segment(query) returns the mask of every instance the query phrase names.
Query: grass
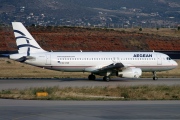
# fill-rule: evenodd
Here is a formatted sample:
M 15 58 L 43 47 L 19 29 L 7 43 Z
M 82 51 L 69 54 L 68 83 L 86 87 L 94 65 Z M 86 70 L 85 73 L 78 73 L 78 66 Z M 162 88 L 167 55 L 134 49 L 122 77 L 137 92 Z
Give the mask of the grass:
M 103 87 L 71 87 L 59 88 L 58 86 L 52 87 L 32 88 L 30 88 L 22 90 L 13 89 L 5 90 L 0 91 L 0 98 L 13 99 L 35 100 L 180 100 L 180 85 L 170 86 L 163 85 L 159 86 L 148 85 L 145 85 L 141 86 L 121 86 L 111 87 L 107 86 Z M 38 92 L 47 92 L 49 96 L 45 97 L 37 97 L 36 94 Z
M 162 36 L 175 37 L 180 37 L 180 30 L 179 32 L 177 28 L 171 29 L 173 28 L 161 28 L 157 30 L 157 28 L 143 28 L 142 31 L 139 31 L 139 28 L 126 28 L 128 29 L 123 28 L 119 28 L 114 30 L 124 31 L 125 33 L 125 31 L 129 32 L 142 33 L 153 34 Z
M 4 58 L 1 58 L 0 61 L 0 78 L 70 78 L 68 77 L 77 78 L 88 78 L 86 77 L 90 74 L 88 73 L 80 73 L 74 72 L 76 73 L 65 72 L 49 70 L 41 68 L 40 68 L 33 66 L 22 63 L 21 63 Z

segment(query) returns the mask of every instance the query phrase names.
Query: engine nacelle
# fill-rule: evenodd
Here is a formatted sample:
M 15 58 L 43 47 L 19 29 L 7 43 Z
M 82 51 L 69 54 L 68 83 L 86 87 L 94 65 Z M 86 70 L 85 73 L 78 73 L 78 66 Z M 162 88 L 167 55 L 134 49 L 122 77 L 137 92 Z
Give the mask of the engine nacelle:
M 139 78 L 142 74 L 142 70 L 139 68 L 129 68 L 125 69 L 122 71 L 120 72 L 119 70 L 116 74 L 116 76 L 126 78 Z

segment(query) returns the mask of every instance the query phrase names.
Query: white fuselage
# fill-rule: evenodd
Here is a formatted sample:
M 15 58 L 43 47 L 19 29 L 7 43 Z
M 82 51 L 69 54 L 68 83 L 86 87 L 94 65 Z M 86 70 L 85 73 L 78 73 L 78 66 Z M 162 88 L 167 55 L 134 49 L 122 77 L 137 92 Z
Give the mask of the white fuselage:
M 172 60 L 166 55 L 161 53 L 153 52 L 46 52 L 42 53 L 32 53 L 30 56 L 34 57 L 34 59 L 30 59 L 24 62 L 26 63 L 40 67 L 50 69 L 62 71 L 77 72 L 97 72 L 95 71 L 113 63 L 121 63 L 126 67 L 131 67 L 140 68 L 143 72 L 160 71 L 164 71 L 172 69 L 176 67 L 177 63 L 173 60 Z M 12 54 L 11 59 L 13 59 L 14 58 Z M 15 54 L 21 56 L 23 56 L 20 54 Z M 17 58 L 15 57 L 14 59 L 16 59 L 19 57 L 17 55 Z

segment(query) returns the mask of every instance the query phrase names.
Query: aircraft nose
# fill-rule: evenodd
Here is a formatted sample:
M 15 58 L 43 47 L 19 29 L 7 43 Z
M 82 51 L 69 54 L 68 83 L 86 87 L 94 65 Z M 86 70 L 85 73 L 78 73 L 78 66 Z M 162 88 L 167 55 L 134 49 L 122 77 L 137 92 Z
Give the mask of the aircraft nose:
M 178 65 L 178 63 L 177 62 L 173 60 L 173 66 L 177 67 Z

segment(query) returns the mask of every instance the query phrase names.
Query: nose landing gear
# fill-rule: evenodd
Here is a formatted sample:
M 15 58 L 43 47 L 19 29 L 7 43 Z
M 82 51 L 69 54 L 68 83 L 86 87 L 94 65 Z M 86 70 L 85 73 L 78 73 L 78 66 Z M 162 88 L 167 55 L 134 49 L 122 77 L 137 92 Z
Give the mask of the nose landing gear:
M 153 73 L 153 80 L 158 80 L 158 78 L 156 74 L 156 71 L 151 72 Z

